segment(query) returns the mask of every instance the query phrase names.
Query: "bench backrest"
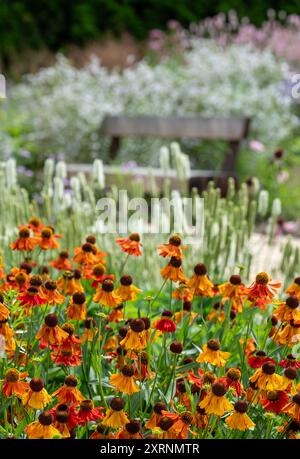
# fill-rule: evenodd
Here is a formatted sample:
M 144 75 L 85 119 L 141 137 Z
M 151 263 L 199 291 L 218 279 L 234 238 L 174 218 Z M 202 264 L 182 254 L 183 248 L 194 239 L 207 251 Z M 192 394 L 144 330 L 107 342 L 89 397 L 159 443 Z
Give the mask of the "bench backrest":
M 187 117 L 189 116 L 181 117 L 145 116 L 107 116 L 103 121 L 101 128 L 102 133 L 113 137 L 136 136 L 144 137 L 149 136 L 174 139 L 183 138 L 211 140 L 241 141 L 247 136 L 250 122 L 249 118 L 243 117 Z

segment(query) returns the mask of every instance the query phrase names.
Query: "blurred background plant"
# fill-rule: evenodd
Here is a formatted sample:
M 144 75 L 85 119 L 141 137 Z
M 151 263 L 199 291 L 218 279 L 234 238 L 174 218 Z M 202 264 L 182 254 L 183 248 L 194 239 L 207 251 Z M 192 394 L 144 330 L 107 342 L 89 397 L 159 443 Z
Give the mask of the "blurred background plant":
M 43 177 L 41 172 L 44 160 L 49 157 L 70 162 L 89 162 L 96 158 L 108 161 L 108 140 L 100 134 L 99 127 L 105 114 L 156 114 L 247 115 L 253 119 L 249 142 L 243 144 L 238 165 L 238 174 L 241 181 L 257 176 L 272 198 L 279 196 L 282 201 L 284 222 L 297 219 L 299 214 L 300 190 L 297 186 L 299 171 L 299 127 L 300 104 L 291 98 L 291 76 L 298 69 L 299 55 L 300 17 L 296 14 L 300 8 L 298 3 L 275 2 L 276 11 L 268 9 L 274 2 L 263 1 L 246 9 L 242 2 L 218 2 L 212 7 L 210 2 L 193 3 L 186 1 L 176 4 L 164 2 L 162 6 L 149 0 L 149 6 L 138 10 L 134 1 L 125 2 L 95 0 L 84 3 L 77 1 L 70 4 L 53 1 L 37 6 L 28 1 L 12 1 L 1 10 L 0 21 L 6 21 L 6 27 L 1 29 L 3 36 L 1 54 L 3 67 L 11 78 L 8 83 L 8 99 L 0 108 L 0 135 L 2 160 L 12 157 L 17 159 L 20 181 L 32 194 L 40 188 Z M 121 47 L 124 30 L 143 42 L 141 55 L 128 54 L 125 67 L 108 68 L 95 55 L 82 65 L 70 51 L 69 44 L 84 45 L 108 32 L 119 35 Z M 157 139 L 125 139 L 116 164 L 132 164 L 155 166 L 159 164 L 159 150 L 163 143 Z M 226 146 L 223 142 L 193 142 L 182 140 L 182 148 L 189 155 L 192 169 L 220 169 Z M 44 68 L 16 80 L 13 65 L 14 56 L 29 61 L 26 49 L 45 47 L 54 54 L 36 65 Z M 282 225 L 282 232 L 289 231 L 290 226 Z M 61 52 L 54 62 L 54 55 L 57 51 Z
M 281 214 L 281 203 L 279 199 L 271 201 L 268 191 L 261 188 L 258 180 L 254 178 L 251 186 L 243 182 L 237 190 L 233 179 L 229 179 L 228 191 L 226 197 L 221 197 L 221 192 L 211 181 L 206 189 L 201 195 L 193 188 L 191 196 L 204 198 L 204 240 L 197 245 L 189 246 L 188 255 L 183 262 L 186 269 L 191 271 L 197 262 L 202 261 L 207 265 L 211 276 L 218 282 L 224 281 L 234 272 L 241 273 L 245 281 L 253 278 L 258 270 L 265 269 L 271 274 L 285 279 L 285 285 L 300 269 L 299 249 L 289 238 L 276 244 L 277 221 Z M 61 242 L 63 248 L 70 249 L 81 244 L 89 233 L 96 234 L 99 245 L 108 253 L 107 261 L 109 270 L 119 256 L 119 250 L 115 243 L 116 234 L 107 233 L 104 229 L 97 202 L 100 197 L 112 197 L 118 205 L 119 198 L 117 185 L 107 190 L 101 161 L 95 160 L 90 178 L 81 173 L 69 177 L 67 173 L 67 165 L 62 161 L 55 163 L 51 158 L 45 162 L 43 174 L 43 188 L 32 200 L 27 191 L 19 185 L 15 160 L 10 159 L 0 165 L 0 191 L 2 198 L 0 202 L 0 211 L 2 216 L 0 224 L 0 249 L 8 267 L 18 264 L 18 255 L 9 249 L 9 243 L 17 237 L 19 224 L 25 224 L 32 216 L 40 216 L 46 223 L 54 226 L 56 233 L 62 233 L 64 237 Z M 156 246 L 168 239 L 169 234 L 148 234 L 142 234 L 144 256 L 130 265 L 130 271 L 147 288 L 159 288 L 161 281 L 159 271 L 161 260 L 156 255 Z M 256 224 L 267 223 L 267 234 L 258 236 L 255 232 Z M 129 180 L 128 193 L 129 197 L 135 197 L 136 190 L 134 182 Z M 169 196 L 181 199 L 186 195 L 174 189 Z M 141 186 L 138 196 L 143 196 L 145 190 Z M 275 263 L 271 259 L 275 252 Z M 151 265 L 151 275 L 148 274 Z

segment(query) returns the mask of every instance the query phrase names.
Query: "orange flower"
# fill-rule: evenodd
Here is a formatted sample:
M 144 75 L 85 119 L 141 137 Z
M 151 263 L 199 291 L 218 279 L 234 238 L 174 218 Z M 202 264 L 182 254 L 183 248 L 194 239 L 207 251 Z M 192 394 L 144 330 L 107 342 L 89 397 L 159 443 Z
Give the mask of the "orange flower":
M 287 288 L 286 293 L 287 295 L 292 296 L 296 296 L 300 301 L 300 276 L 295 278 L 293 283 Z
M 30 286 L 27 290 L 21 293 L 17 296 L 17 298 L 20 302 L 21 305 L 25 307 L 33 307 L 42 305 L 46 303 L 45 299 L 40 296 L 38 288 L 34 286 Z
M 57 397 L 59 403 L 68 405 L 70 404 L 79 405 L 84 400 L 84 396 L 81 393 L 77 387 L 78 383 L 78 379 L 72 375 L 70 375 L 65 378 L 64 385 L 60 388 L 55 391 L 52 395 L 52 397 Z
M 107 262 L 103 259 L 108 255 L 106 253 L 101 251 L 96 245 L 96 238 L 94 235 L 90 235 L 86 237 L 86 242 L 91 244 L 93 248 L 93 252 L 96 256 L 98 260 L 99 263 L 105 264 Z
M 99 283 L 103 283 L 103 281 L 107 279 L 114 280 L 115 276 L 112 274 L 107 274 L 105 273 L 106 269 L 104 265 L 105 264 L 99 263 L 93 266 L 86 266 L 83 268 L 84 276 L 85 279 L 91 279 L 93 280 L 91 286 L 95 288 L 97 288 L 99 284 Z
M 256 281 L 249 287 L 248 292 L 248 299 L 252 304 L 253 306 L 257 306 L 264 310 L 266 305 L 266 304 L 270 303 L 276 294 L 278 289 L 282 285 L 279 283 L 271 283 L 271 279 L 266 272 L 262 272 L 256 275 Z
M 121 297 L 123 302 L 135 300 L 137 298 L 137 294 L 141 292 L 142 290 L 133 285 L 133 281 L 131 276 L 129 275 L 125 275 L 120 278 L 120 284 L 121 284 L 116 290 L 116 294 L 120 297 Z
M 225 315 L 224 306 L 225 305 L 220 302 L 217 302 L 213 304 L 213 308 L 208 314 L 205 320 L 218 322 L 223 322 L 225 319 Z
M 59 270 L 67 271 L 68 270 L 72 270 L 72 265 L 69 259 L 69 253 L 66 251 L 62 251 L 61 253 L 60 251 L 59 257 L 55 260 L 50 262 L 51 265 L 55 268 Z
M 117 429 L 121 427 L 122 427 L 129 422 L 129 420 L 127 416 L 123 411 L 124 406 L 125 408 L 125 403 L 123 399 L 119 397 L 114 397 L 110 402 L 110 407 L 107 411 L 102 421 L 104 425 L 113 429 Z
M 94 407 L 94 405 L 93 401 L 89 399 L 86 399 L 81 402 L 79 412 L 78 410 L 78 415 L 79 425 L 84 425 L 88 422 L 92 421 L 96 421 L 102 418 L 103 418 L 103 413 L 100 411 L 104 408 L 102 407 Z
M 20 380 L 24 379 L 27 375 L 27 373 L 22 373 L 22 374 L 16 369 L 13 368 L 6 371 L 4 381 L 2 387 L 2 393 L 8 398 L 14 395 L 18 397 L 23 395 L 29 388 L 29 384 L 26 382 Z
M 98 330 L 96 326 L 96 323 L 94 318 L 93 318 L 90 317 L 85 320 L 85 329 L 84 333 L 82 337 L 82 342 L 88 341 L 91 342 L 93 341 L 98 332 Z
M 238 397 L 242 396 L 245 392 L 243 388 L 243 386 L 240 380 L 241 378 L 241 371 L 237 368 L 229 368 L 226 372 L 226 377 L 221 379 L 223 380 L 222 381 L 225 385 L 227 389 L 232 388 L 233 388 L 233 394 Z
M 141 256 L 142 254 L 141 249 L 142 245 L 140 241 L 140 235 L 137 233 L 132 233 L 126 238 L 120 238 L 116 239 L 116 243 L 121 247 L 121 250 L 129 255 L 137 256 Z
M 176 235 L 174 235 L 169 238 L 169 240 L 168 244 L 163 244 L 158 246 L 158 251 L 159 255 L 165 258 L 168 257 L 173 257 L 182 259 L 183 255 L 182 254 L 182 250 L 184 250 L 188 248 L 185 246 L 180 247 L 182 242 L 180 236 Z
M 284 325 L 281 331 L 280 331 L 275 339 L 276 342 L 282 345 L 283 345 L 287 344 L 290 348 L 291 347 L 299 342 L 300 342 L 300 322 L 296 323 L 293 319 L 288 322 L 288 323 Z
M 3 304 L 4 299 L 2 295 L 0 293 L 0 322 L 7 320 L 10 314 L 10 312 L 8 308 Z
M 121 305 L 117 306 L 108 314 L 107 318 L 108 322 L 113 322 L 117 323 L 120 321 L 124 320 L 124 307 L 122 303 Z
M 197 315 L 197 314 L 191 311 L 192 306 L 192 302 L 188 301 L 184 301 L 182 311 L 177 312 L 174 314 L 174 318 L 176 323 L 180 323 L 185 317 L 189 316 L 189 324 L 191 324 L 194 320 Z
M 58 278 L 57 285 L 58 289 L 66 295 L 71 295 L 75 293 L 76 292 L 84 292 L 84 289 L 80 281 L 81 277 L 81 273 L 80 270 L 76 269 L 72 271 L 69 270 L 65 271 L 59 279 Z
M 146 348 L 147 343 L 145 335 L 145 322 L 141 319 L 132 319 L 130 322 L 130 327 L 124 339 L 119 344 L 127 350 L 133 350 L 140 351 Z
M 41 346 L 57 345 L 59 344 L 68 337 L 68 334 L 64 331 L 58 326 L 58 317 L 53 313 L 49 313 L 45 318 L 45 322 L 36 336 L 36 339 L 40 341 Z
M 67 333 L 67 338 L 60 343 L 58 347 L 59 350 L 68 352 L 75 353 L 81 352 L 81 340 L 78 336 L 74 334 L 75 329 L 73 324 L 69 323 L 66 323 L 61 327 L 63 331 Z
M 300 393 L 298 393 L 293 396 L 291 401 L 284 407 L 282 411 L 287 414 L 296 421 L 299 422 L 300 422 Z
M 259 389 L 271 391 L 276 390 L 283 390 L 284 382 L 283 377 L 275 373 L 275 366 L 272 362 L 267 362 L 262 365 L 262 367 L 258 368 L 254 374 L 254 375 L 250 377 L 250 382 L 256 384 Z
M 14 337 L 14 333 L 12 329 L 9 325 L 6 318 L 6 320 L 5 321 L 1 321 L 0 324 L 0 335 L 2 335 L 4 339 L 5 345 L 5 352 L 9 353 L 10 355 L 16 348 L 16 343 Z
M 25 250 L 26 251 L 31 251 L 36 247 L 37 243 L 36 239 L 35 238 L 30 236 L 30 230 L 25 226 L 19 226 L 19 238 L 9 246 L 14 250 L 18 250 L 21 251 Z
M 168 279 L 174 282 L 183 282 L 187 279 L 186 278 L 182 270 L 182 262 L 180 258 L 172 257 L 167 265 L 163 268 L 160 270 L 162 278 Z
M 51 396 L 49 395 L 44 387 L 44 383 L 42 379 L 38 378 L 33 378 L 29 384 L 29 388 L 22 396 L 22 401 L 23 405 L 27 408 L 37 409 L 44 409 L 48 405 L 51 400 Z
M 143 438 L 140 432 L 140 422 L 137 420 L 130 420 L 125 426 L 125 428 L 118 433 L 117 438 L 120 439 L 132 439 L 130 440 L 137 439 L 141 439 Z
M 36 240 L 39 247 L 43 250 L 55 249 L 59 247 L 59 243 L 55 240 L 58 238 L 61 238 L 62 236 L 58 234 L 54 234 L 54 231 L 52 227 L 44 227 L 41 231 L 39 235 L 36 236 Z
M 44 227 L 44 225 L 40 219 L 41 218 L 35 217 L 34 217 L 30 219 L 27 226 L 30 230 L 32 230 L 34 234 L 39 234 Z
M 180 282 L 178 288 L 174 290 L 174 291 L 172 294 L 172 298 L 185 301 L 186 302 L 191 302 L 193 299 L 193 294 L 190 288 L 188 287 L 187 286 L 185 282 Z
M 46 281 L 42 290 L 40 294 L 40 297 L 45 300 L 48 304 L 53 305 L 59 305 L 65 302 L 65 297 L 59 293 L 57 289 L 57 285 L 56 281 L 51 280 L 47 280 L 49 281 Z
M 158 427 L 160 421 L 163 416 L 162 411 L 167 409 L 167 407 L 164 403 L 160 402 L 158 402 L 154 405 L 153 410 L 153 412 L 148 420 L 145 425 L 145 428 L 148 429 L 152 430 Z
M 111 280 L 107 279 L 102 283 L 102 287 L 97 290 L 93 298 L 94 302 L 113 308 L 122 303 L 122 298 L 115 293 L 114 290 L 114 284 Z
M 274 390 L 272 391 L 268 391 L 266 395 L 260 401 L 261 404 L 266 411 L 268 411 L 272 412 L 276 414 L 280 414 L 289 401 L 289 397 L 287 393 L 283 391 L 280 391 Z
M 112 374 L 109 381 L 111 385 L 115 387 L 116 389 L 117 390 L 123 393 L 131 395 L 132 394 L 140 391 L 139 387 L 136 384 L 133 377 L 134 373 L 134 370 L 132 366 L 126 365 L 125 365 L 119 374 Z
M 214 287 L 213 283 L 209 279 L 207 273 L 207 267 L 202 263 L 198 263 L 194 268 L 194 273 L 187 283 L 187 286 L 193 291 L 196 296 L 205 296 L 210 297 L 214 296 Z
M 189 430 L 189 426 L 192 424 L 193 420 L 193 416 L 191 412 L 189 411 L 185 411 L 179 414 L 175 413 L 167 412 L 169 411 L 162 410 L 162 416 L 172 420 L 173 422 L 172 427 L 172 431 L 176 432 L 175 433 L 175 438 L 182 439 L 187 439 Z
M 225 397 L 227 390 L 224 384 L 220 382 L 215 382 L 211 387 L 210 391 L 199 404 L 200 408 L 205 409 L 206 413 L 215 415 L 219 416 L 223 416 L 227 412 L 233 410 L 233 406 Z
M 52 415 L 48 412 L 42 412 L 39 416 L 37 421 L 31 423 L 25 427 L 25 431 L 29 439 L 46 439 L 61 438 L 61 434 L 52 424 L 53 420 Z
M 218 340 L 212 339 L 210 340 L 209 340 L 207 344 L 203 346 L 203 352 L 198 356 L 197 361 L 199 363 L 207 362 L 217 366 L 220 367 L 224 366 L 226 364 L 226 360 L 229 358 L 230 354 L 229 352 L 224 352 L 220 351 L 220 344 Z
M 238 400 L 234 405 L 234 412 L 226 418 L 225 422 L 230 429 L 244 431 L 255 428 L 255 424 L 250 418 L 247 414 L 248 405 L 247 401 L 242 400 Z
M 70 302 L 67 308 L 66 307 L 66 312 L 68 316 L 69 319 L 74 320 L 85 320 L 85 319 L 87 315 L 87 310 L 85 304 L 85 294 L 82 292 L 78 292 L 74 293 Z
M 76 263 L 86 265 L 95 265 L 98 261 L 98 259 L 94 252 L 93 245 L 87 242 L 80 247 L 76 247 L 74 250 L 74 254 L 73 261 Z
M 294 320 L 296 322 L 300 322 L 300 312 L 298 308 L 299 304 L 298 298 L 294 296 L 294 297 L 291 296 L 286 299 L 285 303 L 281 303 L 273 313 L 276 318 L 283 322 L 286 321 Z
M 237 312 L 241 312 L 245 298 L 247 293 L 247 289 L 241 281 L 241 277 L 238 275 L 231 275 L 229 282 L 227 282 L 218 286 L 218 289 L 222 296 L 224 301 L 228 300 L 232 302 L 232 309 Z

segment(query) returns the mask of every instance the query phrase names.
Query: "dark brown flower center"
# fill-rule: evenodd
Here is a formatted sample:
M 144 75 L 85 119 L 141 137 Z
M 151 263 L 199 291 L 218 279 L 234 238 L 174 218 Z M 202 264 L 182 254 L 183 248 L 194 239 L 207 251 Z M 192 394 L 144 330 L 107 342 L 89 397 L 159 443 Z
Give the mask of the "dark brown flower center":
M 133 241 L 139 242 L 140 240 L 140 235 L 137 233 L 132 233 L 133 234 L 130 234 L 129 238 L 132 242 Z
M 77 292 L 75 293 L 74 293 L 72 297 L 74 304 L 76 304 L 80 305 L 84 304 L 84 303 L 86 299 L 85 294 L 82 292 Z
M 134 370 L 132 366 L 126 365 L 122 368 L 122 370 L 121 371 L 124 376 L 128 377 L 132 377 L 134 373 Z
M 167 431 L 173 426 L 174 422 L 173 420 L 166 416 L 164 416 L 160 419 L 159 423 L 159 427 L 164 431 Z
M 32 378 L 29 384 L 30 387 L 33 392 L 40 392 L 44 387 L 44 383 L 42 379 L 40 378 Z
M 172 235 L 169 239 L 169 243 L 172 245 L 177 246 L 177 247 L 181 245 L 181 240 L 180 236 L 176 235 Z
M 175 354 L 181 354 L 183 350 L 183 346 L 181 342 L 177 341 L 175 341 L 171 343 L 170 347 L 170 351 Z
M 273 391 L 269 391 L 267 394 L 267 399 L 272 402 L 278 401 L 279 399 L 279 392 L 275 390 Z
M 104 266 L 100 264 L 93 266 L 93 274 L 96 276 L 102 276 L 104 274 L 105 270 Z
M 132 277 L 129 275 L 125 275 L 120 278 L 120 282 L 122 286 L 128 286 L 132 285 L 133 281 Z
M 212 393 L 217 396 L 220 397 L 225 395 L 227 391 L 225 385 L 223 383 L 217 382 L 212 385 Z
M 9 369 L 5 374 L 5 380 L 8 382 L 15 382 L 19 381 L 19 378 L 20 374 L 18 370 L 14 369 Z
M 110 280 L 106 280 L 102 283 L 102 287 L 103 291 L 108 292 L 112 292 L 114 288 L 114 283 Z
M 21 229 L 20 229 L 19 233 L 19 237 L 21 238 L 25 238 L 23 239 L 29 238 L 30 234 L 30 232 L 28 228 L 23 228 Z
M 46 239 L 50 239 L 53 234 L 53 230 L 51 228 L 47 227 L 47 228 L 42 229 L 41 233 L 41 237 Z
M 234 404 L 234 408 L 238 413 L 242 413 L 240 414 L 246 413 L 248 406 L 248 402 L 243 400 L 239 400 Z
M 297 394 L 293 396 L 292 401 L 299 406 L 300 406 L 300 394 Z
M 93 235 L 88 235 L 86 238 L 86 242 L 87 242 L 93 245 L 96 244 L 96 237 Z
M 86 399 L 81 402 L 80 407 L 83 411 L 90 411 L 94 408 L 93 401 L 89 399 Z
M 182 260 L 179 258 L 175 257 L 171 257 L 170 261 L 170 265 L 175 268 L 179 268 L 182 264 Z
M 295 380 L 297 377 L 297 370 L 291 367 L 289 367 L 285 369 L 284 374 L 287 378 L 291 380 Z
M 212 339 L 208 341 L 207 346 L 210 350 L 214 351 L 218 351 L 220 348 L 220 342 L 218 340 Z
M 66 386 L 71 387 L 76 387 L 78 383 L 77 377 L 73 375 L 68 375 L 65 379 L 64 383 L 65 383 Z
M 168 310 L 164 310 L 162 313 L 162 317 L 166 317 L 171 318 L 173 315 L 172 311 Z
M 43 412 L 39 415 L 38 419 L 40 424 L 42 424 L 44 426 L 49 426 L 51 425 L 53 420 L 52 416 L 50 412 Z
M 241 283 L 241 277 L 238 275 L 232 275 L 230 278 L 230 283 L 233 285 L 240 285 Z
M 46 281 L 44 285 L 47 290 L 51 291 L 55 291 L 57 287 L 57 283 L 56 282 L 51 280 L 52 281 Z
M 132 435 L 137 434 L 140 430 L 140 422 L 137 420 L 130 420 L 130 422 L 125 425 L 126 430 Z
M 263 373 L 267 374 L 268 375 L 273 375 L 275 373 L 275 369 L 276 369 L 274 364 L 269 362 L 266 363 L 262 365 L 262 369 Z
M 45 318 L 45 324 L 49 327 L 53 328 L 57 326 L 58 322 L 58 318 L 57 317 L 54 313 L 49 313 Z
M 207 267 L 202 263 L 197 263 L 199 264 L 195 265 L 194 269 L 194 273 L 197 275 L 206 275 L 207 273 Z
M 292 296 L 291 296 L 286 299 L 286 304 L 289 308 L 294 309 L 295 309 L 299 306 L 299 302 L 297 298 Z
M 154 410 L 155 413 L 161 415 L 161 413 L 162 411 L 167 409 L 166 403 L 165 405 L 163 402 L 157 402 L 154 406 L 153 410 Z
M 130 328 L 135 332 L 142 332 L 145 328 L 145 324 L 143 320 L 141 319 L 133 319 L 130 324 Z
M 191 424 L 193 420 L 193 416 L 191 412 L 187 411 L 180 414 L 181 421 L 182 420 L 185 424 L 189 425 Z
M 262 272 L 258 274 L 257 273 L 256 279 L 256 283 L 259 284 L 267 284 L 269 281 L 269 277 L 267 273 L 266 272 Z
M 114 397 L 110 402 L 110 406 L 112 410 L 117 411 L 121 411 L 125 406 L 125 402 L 122 398 L 118 397 Z

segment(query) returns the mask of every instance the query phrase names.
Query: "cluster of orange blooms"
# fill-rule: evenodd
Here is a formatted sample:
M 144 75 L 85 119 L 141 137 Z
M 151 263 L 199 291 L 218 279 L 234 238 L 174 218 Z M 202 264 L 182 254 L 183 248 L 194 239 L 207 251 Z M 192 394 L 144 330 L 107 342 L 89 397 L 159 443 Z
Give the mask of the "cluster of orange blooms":
M 273 428 L 282 436 L 297 439 L 300 435 L 300 384 L 297 379 L 300 362 L 291 352 L 300 340 L 300 277 L 296 278 L 286 291 L 287 298 L 281 301 L 276 296 L 281 284 L 273 283 L 267 273 L 260 273 L 249 287 L 244 285 L 240 275 L 234 273 L 227 282 L 217 285 L 212 282 L 203 263 L 197 263 L 190 278 L 186 277 L 182 267 L 185 248 L 178 234 L 171 236 L 168 242 L 157 247 L 159 255 L 168 260 L 161 272 L 164 287 L 166 282 L 174 283 L 169 308 L 157 307 L 160 296 L 143 298 L 142 290 L 134 285 L 131 275 L 119 273 L 119 279 L 107 271 L 106 254 L 97 245 L 96 236 L 90 235 L 72 254 L 63 249 L 46 264 L 39 263 L 39 255 L 59 250 L 58 236 L 52 227 L 46 226 L 36 217 L 19 229 L 19 237 L 11 245 L 11 249 L 23 255 L 23 261 L 6 272 L 3 265 L 0 271 L 0 344 L 3 352 L 1 365 L 3 417 L 0 424 L 7 429 L 7 435 L 13 436 L 15 426 L 24 419 L 29 420 L 24 431 L 28 438 L 156 438 L 169 439 L 204 438 L 215 435 L 218 425 L 232 432 L 247 432 L 255 429 L 256 421 L 251 414 L 252 407 L 259 407 L 262 413 L 272 413 L 281 420 Z M 270 304 L 273 308 L 263 349 L 258 349 L 251 327 L 238 341 L 242 352 L 238 358 L 222 347 L 222 334 L 211 336 L 212 331 L 233 330 L 245 310 L 266 313 Z M 142 257 L 142 245 L 139 234 L 133 233 L 128 237 L 115 239 L 121 250 L 129 257 Z M 212 325 L 196 357 L 186 343 L 190 330 L 200 330 L 204 323 Z M 135 317 L 126 317 L 126 304 L 134 305 L 143 300 L 148 311 L 144 318 L 138 305 L 135 309 Z M 59 383 L 50 378 L 50 368 L 59 368 L 64 376 Z M 271 342 L 280 358 L 276 360 L 267 351 L 266 342 Z M 133 397 L 139 397 L 139 407 L 132 410 Z M 207 313 L 198 304 L 208 300 L 209 307 Z M 96 384 L 90 382 L 91 374 L 96 375 Z M 145 386 L 150 394 L 146 401 Z M 158 348 L 160 355 L 152 359 Z

